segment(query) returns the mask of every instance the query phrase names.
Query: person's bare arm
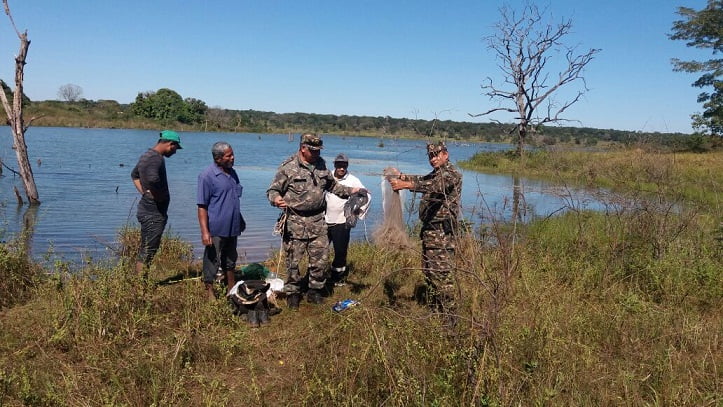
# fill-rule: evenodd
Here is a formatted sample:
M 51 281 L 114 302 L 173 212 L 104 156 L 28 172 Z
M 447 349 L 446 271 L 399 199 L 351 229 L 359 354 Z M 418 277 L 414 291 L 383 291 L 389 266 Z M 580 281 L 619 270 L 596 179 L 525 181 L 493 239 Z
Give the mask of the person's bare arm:
M 204 246 L 208 246 L 212 244 L 212 238 L 209 230 L 208 223 L 208 212 L 206 207 L 198 204 L 198 209 L 197 211 L 200 229 L 201 231 L 202 243 Z

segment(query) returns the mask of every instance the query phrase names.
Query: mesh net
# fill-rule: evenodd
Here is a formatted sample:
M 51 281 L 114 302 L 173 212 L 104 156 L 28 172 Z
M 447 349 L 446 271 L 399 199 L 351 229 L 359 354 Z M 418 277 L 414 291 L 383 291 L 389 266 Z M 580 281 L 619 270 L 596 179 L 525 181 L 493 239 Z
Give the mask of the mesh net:
M 384 220 L 382 224 L 377 228 L 373 234 L 373 239 L 375 244 L 389 248 L 408 249 L 412 247 L 403 219 L 402 212 L 402 198 L 399 192 L 393 191 L 388 181 L 391 178 L 398 175 L 398 171 L 390 167 L 384 169 L 381 185 Z

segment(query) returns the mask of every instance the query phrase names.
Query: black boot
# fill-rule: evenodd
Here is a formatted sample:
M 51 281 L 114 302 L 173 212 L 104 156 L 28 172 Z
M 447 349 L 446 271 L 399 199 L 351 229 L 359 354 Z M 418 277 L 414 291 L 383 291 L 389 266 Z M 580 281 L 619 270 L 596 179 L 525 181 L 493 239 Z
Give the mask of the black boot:
M 334 286 L 339 287 L 345 286 L 346 284 L 345 280 L 347 276 L 347 267 L 345 266 L 343 267 L 331 267 L 331 279 L 334 284 Z
M 271 305 L 267 313 L 269 317 L 270 317 L 281 313 L 282 309 L 275 306 Z
M 301 294 L 299 293 L 291 293 L 293 294 L 288 294 L 287 299 L 287 306 L 292 310 L 298 310 L 301 298 Z
M 307 293 L 307 300 L 309 303 L 318 304 L 323 304 L 325 301 L 320 291 L 315 289 L 309 289 Z
M 261 310 L 257 311 L 258 320 L 261 325 L 269 323 L 269 317 L 268 310 L 264 309 L 265 310 Z
M 248 320 L 250 327 L 254 328 L 258 328 L 260 325 L 259 317 L 258 315 L 258 311 L 254 310 L 250 310 L 248 313 Z

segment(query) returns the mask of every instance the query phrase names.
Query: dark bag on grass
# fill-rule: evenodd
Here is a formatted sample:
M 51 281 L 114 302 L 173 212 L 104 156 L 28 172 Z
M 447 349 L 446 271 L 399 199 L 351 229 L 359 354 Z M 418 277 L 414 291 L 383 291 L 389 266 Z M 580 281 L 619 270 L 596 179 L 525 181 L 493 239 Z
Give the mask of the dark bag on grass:
M 261 311 L 269 309 L 266 293 L 270 286 L 270 284 L 262 280 L 248 280 L 240 284 L 237 288 L 236 292 L 230 295 L 229 299 L 234 308 L 234 315 L 240 315 L 245 314 L 251 310 Z
M 263 280 L 248 280 L 240 284 L 235 294 L 232 295 L 232 301 L 242 304 L 254 304 L 266 298 L 266 292 L 270 287 L 270 283 L 268 283 Z

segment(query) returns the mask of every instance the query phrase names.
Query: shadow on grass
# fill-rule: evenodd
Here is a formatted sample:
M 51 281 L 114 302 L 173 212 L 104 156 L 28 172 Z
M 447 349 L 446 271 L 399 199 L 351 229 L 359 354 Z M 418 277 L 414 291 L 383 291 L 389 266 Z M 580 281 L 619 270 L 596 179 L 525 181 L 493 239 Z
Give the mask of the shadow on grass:
M 202 272 L 198 271 L 190 271 L 190 270 L 186 273 L 178 273 L 172 276 L 166 278 L 155 283 L 158 286 L 166 286 L 175 284 L 181 282 L 186 281 L 199 280 L 202 276 Z

